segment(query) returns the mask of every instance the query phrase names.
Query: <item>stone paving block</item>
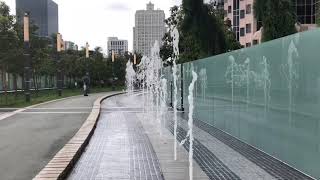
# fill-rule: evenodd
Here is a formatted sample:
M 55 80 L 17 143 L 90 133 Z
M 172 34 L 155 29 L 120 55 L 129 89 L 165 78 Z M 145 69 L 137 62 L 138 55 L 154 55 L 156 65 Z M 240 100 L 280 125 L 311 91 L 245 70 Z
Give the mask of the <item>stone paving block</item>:
M 71 151 L 76 151 L 80 149 L 82 145 L 83 144 L 70 144 L 68 142 L 62 150 L 62 152 Z
M 64 168 L 52 168 L 46 167 L 41 171 L 60 171 L 60 172 L 64 170 Z
M 66 159 L 60 160 L 62 159 L 58 160 L 55 160 L 57 159 L 51 161 L 48 163 L 53 164 L 63 164 L 71 162 L 70 161 L 70 159 Z
M 41 175 L 45 175 L 43 176 L 50 174 L 59 176 L 59 174 L 63 171 L 56 169 L 58 170 L 43 170 L 38 174 Z
M 83 143 L 86 139 L 82 139 L 84 140 L 72 140 L 68 142 L 68 144 L 73 145 L 79 144 L 81 147 Z
M 49 164 L 45 167 L 50 168 L 66 168 L 68 164 Z
M 60 174 L 38 174 L 35 179 L 42 178 L 53 178 L 58 179 L 58 178 Z
M 63 148 L 61 152 L 63 153 L 68 152 L 76 152 L 81 148 L 82 144 L 67 144 L 67 146 Z
M 52 162 L 54 163 L 49 162 L 46 167 L 66 167 L 71 163 L 69 162 Z

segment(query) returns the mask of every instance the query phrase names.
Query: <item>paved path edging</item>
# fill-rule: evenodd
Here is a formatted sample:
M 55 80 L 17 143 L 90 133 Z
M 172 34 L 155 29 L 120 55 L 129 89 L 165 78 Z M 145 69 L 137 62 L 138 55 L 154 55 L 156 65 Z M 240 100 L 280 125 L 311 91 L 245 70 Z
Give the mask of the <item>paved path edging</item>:
M 32 180 L 58 180 L 65 179 L 68 175 L 74 166 L 84 150 L 88 144 L 93 134 L 98 120 L 100 115 L 101 107 L 101 103 L 103 100 L 113 96 L 119 95 L 125 93 L 123 92 L 117 93 L 111 95 L 107 95 L 99 98 L 95 101 L 90 114 L 87 119 L 76 134 L 73 137 L 54 157 Z

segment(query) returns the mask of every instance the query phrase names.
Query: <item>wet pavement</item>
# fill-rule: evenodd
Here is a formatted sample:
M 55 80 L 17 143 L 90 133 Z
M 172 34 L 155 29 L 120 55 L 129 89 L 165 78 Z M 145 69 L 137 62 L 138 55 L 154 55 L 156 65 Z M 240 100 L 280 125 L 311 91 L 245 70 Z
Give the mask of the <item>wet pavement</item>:
M 109 114 L 105 114 L 101 116 L 102 120 L 108 116 L 107 121 L 101 121 L 98 127 L 87 151 L 88 156 L 83 156 L 79 163 L 78 169 L 77 166 L 75 171 L 80 172 L 69 178 L 71 179 L 131 179 L 135 178 L 142 179 L 140 178 L 157 179 L 161 179 L 159 168 L 159 164 L 150 144 L 144 134 L 142 134 L 141 127 L 133 118 L 125 118 L 126 114 L 116 113 Z
M 178 148 L 178 161 L 173 161 L 173 113 L 171 109 L 166 113 L 164 122 L 162 124 L 157 118 L 155 108 L 149 107 L 144 108 L 143 97 L 142 93 L 116 96 L 105 100 L 102 105 L 103 109 L 95 132 L 85 152 L 80 159 L 68 179 L 102 180 L 103 179 L 153 179 L 184 180 L 189 178 L 188 159 L 189 143 L 187 140 L 184 146 Z M 194 133 L 195 140 L 194 145 L 194 179 L 198 180 L 210 179 L 229 180 L 246 179 L 252 180 L 295 179 L 313 179 L 290 167 L 284 163 L 253 147 L 248 145 L 226 133 L 207 124 L 199 120 L 195 120 Z M 178 137 L 177 138 L 179 142 L 185 138 L 188 128 L 186 114 L 179 113 Z
M 99 120 L 98 125 L 86 151 L 77 164 L 70 176 L 69 179 L 81 180 L 102 179 L 100 180 L 109 179 L 142 179 L 159 180 L 163 179 L 160 169 L 160 165 L 158 159 L 146 134 L 140 122 L 137 118 L 134 112 L 141 109 L 127 107 L 125 108 L 107 106 L 118 97 L 111 97 L 102 104 L 102 112 Z
M 101 115 L 96 130 L 86 150 L 67 179 L 88 180 L 131 179 L 151 180 L 174 179 L 180 180 L 188 179 L 188 153 L 183 147 L 179 148 L 178 153 L 178 160 L 174 162 L 173 155 L 173 137 L 168 130 L 164 130 L 160 135 L 159 129 L 152 113 L 144 113 L 141 101 L 141 94 L 133 95 L 121 95 L 109 98 L 103 101 Z M 209 179 L 195 162 L 194 174 L 197 179 L 205 180 Z

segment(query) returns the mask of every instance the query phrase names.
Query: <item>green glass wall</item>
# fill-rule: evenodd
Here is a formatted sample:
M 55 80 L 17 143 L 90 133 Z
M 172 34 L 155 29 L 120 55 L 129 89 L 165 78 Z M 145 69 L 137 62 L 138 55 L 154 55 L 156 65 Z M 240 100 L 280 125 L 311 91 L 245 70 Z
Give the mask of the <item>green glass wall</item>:
M 263 151 L 316 178 L 320 178 L 320 29 L 301 33 L 279 39 L 256 46 L 220 55 L 183 64 L 183 93 L 185 110 L 188 111 L 188 87 L 192 79 L 191 71 L 195 70 L 199 77 L 195 90 L 195 119 L 205 122 L 218 128 Z M 164 70 L 165 77 L 171 80 L 171 72 L 169 68 Z M 181 87 L 180 76 L 178 83 Z M 180 89 L 177 97 L 180 97 Z M 167 85 L 170 87 L 170 80 Z M 179 66 L 179 75 L 181 70 Z

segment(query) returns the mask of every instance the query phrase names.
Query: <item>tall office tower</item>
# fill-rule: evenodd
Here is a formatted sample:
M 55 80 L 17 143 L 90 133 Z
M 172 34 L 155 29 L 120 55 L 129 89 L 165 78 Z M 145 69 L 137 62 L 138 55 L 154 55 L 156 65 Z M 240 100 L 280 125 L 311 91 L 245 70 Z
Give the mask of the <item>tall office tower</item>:
M 166 31 L 165 23 L 164 22 L 165 18 L 165 14 L 163 10 L 154 10 L 154 6 L 155 5 L 150 2 L 147 6 L 147 10 L 140 10 L 136 11 L 135 18 L 135 26 L 133 29 L 133 45 L 134 51 L 148 56 L 151 54 L 151 49 L 155 42 L 156 41 L 158 41 L 161 46 L 162 39 Z
M 50 37 L 53 33 L 57 33 L 59 32 L 58 11 L 58 5 L 52 0 L 16 0 L 16 13 L 18 17 L 18 21 L 22 24 L 23 18 L 25 12 L 28 12 L 30 15 L 31 22 L 35 24 L 39 28 L 37 32 L 39 36 L 44 37 Z
M 118 55 L 124 55 L 127 51 L 128 53 L 128 41 L 126 40 L 120 40 L 116 37 L 109 37 L 108 40 L 107 49 L 108 47 L 108 54 L 111 54 L 113 50 L 115 54 Z
M 232 25 L 232 29 L 235 33 L 237 39 L 243 46 L 248 47 L 255 44 L 259 44 L 261 41 L 261 35 L 262 33 L 260 29 L 262 26 L 260 21 L 259 23 L 254 16 L 253 9 L 253 5 L 256 0 L 224 0 L 225 20 L 228 19 L 230 20 Z M 294 5 L 296 10 L 297 20 L 301 25 L 299 25 L 299 31 L 303 31 L 315 28 L 316 27 L 315 22 L 316 13 L 315 9 L 317 1 L 319 2 L 319 0 L 294 0 Z

